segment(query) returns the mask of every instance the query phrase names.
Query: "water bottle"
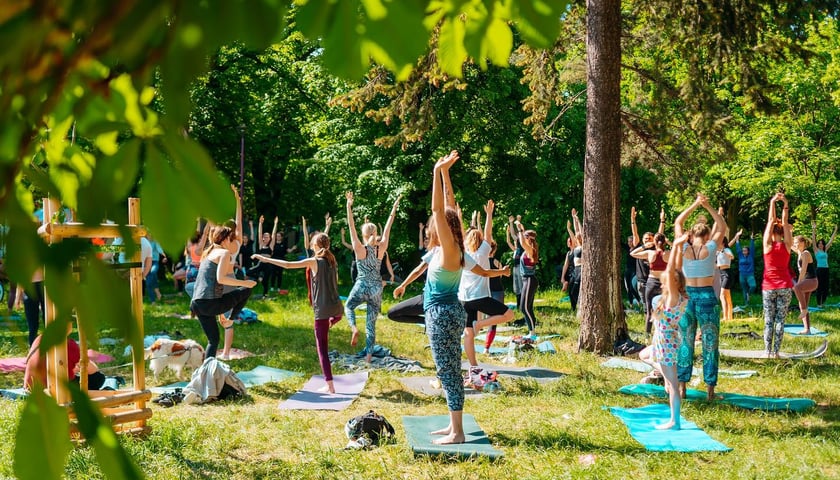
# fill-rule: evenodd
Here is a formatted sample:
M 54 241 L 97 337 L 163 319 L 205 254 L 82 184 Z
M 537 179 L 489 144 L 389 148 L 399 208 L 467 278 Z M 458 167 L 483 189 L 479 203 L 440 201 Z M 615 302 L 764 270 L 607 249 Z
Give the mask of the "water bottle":
M 512 339 L 509 343 L 508 350 L 506 357 L 502 361 L 503 363 L 510 364 L 515 363 L 516 359 L 516 345 Z

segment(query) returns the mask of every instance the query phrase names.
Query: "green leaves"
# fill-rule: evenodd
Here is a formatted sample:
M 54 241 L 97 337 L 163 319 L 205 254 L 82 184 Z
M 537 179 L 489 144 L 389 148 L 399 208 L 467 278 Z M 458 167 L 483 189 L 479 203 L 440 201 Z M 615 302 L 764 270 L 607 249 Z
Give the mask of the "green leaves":
M 72 447 L 69 435 L 69 424 L 66 410 L 58 405 L 53 398 L 45 394 L 41 388 L 34 388 L 25 402 L 15 440 L 14 467 L 15 476 L 23 480 L 64 479 L 64 465 Z

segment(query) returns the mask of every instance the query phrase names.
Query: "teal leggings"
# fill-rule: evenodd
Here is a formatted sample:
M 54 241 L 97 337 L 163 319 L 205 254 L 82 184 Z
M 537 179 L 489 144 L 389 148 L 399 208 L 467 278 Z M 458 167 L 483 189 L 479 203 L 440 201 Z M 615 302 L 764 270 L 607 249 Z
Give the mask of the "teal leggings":
M 679 382 L 688 382 L 691 378 L 694 360 L 694 348 L 696 332 L 698 325 L 701 331 L 704 382 L 710 386 L 715 386 L 717 382 L 719 363 L 719 344 L 720 310 L 719 303 L 712 286 L 707 287 L 686 287 L 689 298 L 685 313 L 679 325 L 682 338 L 682 343 L 679 349 L 677 370 Z

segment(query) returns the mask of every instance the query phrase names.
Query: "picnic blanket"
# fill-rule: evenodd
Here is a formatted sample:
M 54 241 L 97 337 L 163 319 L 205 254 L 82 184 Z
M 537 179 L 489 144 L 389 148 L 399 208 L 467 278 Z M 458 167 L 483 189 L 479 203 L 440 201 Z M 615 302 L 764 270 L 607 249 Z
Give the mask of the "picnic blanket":
M 654 404 L 638 408 L 608 407 L 609 411 L 626 425 L 632 437 L 650 451 L 670 451 L 687 452 L 710 451 L 731 451 L 725 445 L 713 439 L 695 424 L 680 416 L 681 430 L 657 430 L 655 426 L 667 422 L 670 418 L 670 406 L 663 404 Z
M 720 399 L 715 400 L 716 403 L 726 404 L 750 410 L 773 411 L 786 411 L 801 412 L 813 408 L 816 404 L 813 400 L 805 398 L 776 398 L 716 392 Z M 634 384 L 621 387 L 618 392 L 630 395 L 635 395 L 653 398 L 668 398 L 663 386 L 647 384 Z M 686 389 L 686 399 L 690 401 L 708 401 L 706 392 L 694 389 Z
M 366 362 L 365 355 L 341 353 L 337 351 L 331 351 L 329 354 L 330 362 L 337 367 L 342 367 L 348 370 L 354 371 L 367 370 L 372 368 L 405 373 L 412 373 L 425 371 L 419 361 L 401 357 L 396 357 L 391 355 L 381 356 L 373 356 L 370 363 Z
M 317 391 L 326 385 L 323 375 L 315 375 L 297 392 L 278 406 L 282 410 L 332 410 L 339 411 L 348 407 L 358 396 L 364 388 L 368 377 L 368 372 L 359 372 L 334 376 L 333 380 L 336 392 L 335 394 Z

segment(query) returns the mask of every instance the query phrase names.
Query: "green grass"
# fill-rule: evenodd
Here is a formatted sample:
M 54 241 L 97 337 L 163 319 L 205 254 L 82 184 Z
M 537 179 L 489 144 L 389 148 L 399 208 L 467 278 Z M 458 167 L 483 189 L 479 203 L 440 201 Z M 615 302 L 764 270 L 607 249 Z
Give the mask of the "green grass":
M 305 377 L 251 389 L 252 399 L 198 406 L 153 407 L 152 433 L 145 438 L 123 438 L 124 445 L 149 478 L 338 478 L 597 478 L 636 479 L 659 478 L 798 478 L 840 478 L 840 373 L 837 334 L 840 330 L 840 309 L 812 314 L 814 325 L 831 332 L 829 353 L 822 358 L 808 361 L 721 361 L 721 368 L 758 370 L 759 376 L 740 380 L 721 377 L 718 391 L 759 395 L 810 397 L 819 407 L 802 414 L 752 412 L 717 404 L 687 403 L 682 415 L 734 450 L 728 453 L 654 453 L 645 451 L 603 406 L 636 407 L 653 401 L 617 394 L 617 389 L 642 377 L 636 372 L 601 368 L 602 357 L 575 351 L 578 324 L 557 291 L 538 291 L 539 333 L 559 333 L 563 337 L 553 340 L 559 351 L 556 355 L 521 354 L 517 366 L 534 365 L 562 371 L 568 375 L 560 381 L 539 385 L 534 382 L 504 382 L 505 392 L 488 398 L 467 400 L 464 411 L 474 416 L 506 458 L 494 463 L 481 459 L 458 461 L 413 456 L 406 443 L 400 420 L 401 415 L 445 415 L 445 401 L 405 390 L 397 374 L 374 371 L 361 397 L 345 412 L 279 411 L 277 404 L 298 389 L 310 374 L 320 373 L 314 346 L 312 315 L 302 288 L 292 289 L 290 295 L 271 300 L 250 301 L 249 307 L 259 312 L 262 323 L 236 327 L 235 345 L 261 356 L 230 362 L 235 370 L 248 370 L 260 364 L 303 372 Z M 383 414 L 397 427 L 397 443 L 370 451 L 343 451 L 346 439 L 342 426 L 349 418 L 372 409 Z M 420 360 L 431 374 L 433 366 L 422 329 L 411 325 L 397 324 L 381 317 L 378 326 L 379 343 L 392 349 L 396 354 Z M 181 297 L 171 304 L 146 307 L 146 333 L 179 331 L 203 344 L 206 340 L 196 321 L 167 318 L 168 313 L 186 313 L 186 300 Z M 13 443 L 21 402 L 0 400 L 0 434 L 8 440 L 0 446 L 0 477 L 12 476 Z M 67 478 L 101 478 L 93 450 L 83 446 L 73 450 L 66 468 Z M 0 354 L 25 355 L 25 321 L 14 321 L 0 335 Z M 722 333 L 749 330 L 761 333 L 764 321 L 750 316 L 722 325 Z M 332 330 L 331 348 L 350 353 L 349 328 L 344 320 Z M 784 337 L 783 350 L 811 351 L 821 340 Z M 722 338 L 722 348 L 763 348 L 761 340 Z M 3 389 L 20 385 L 21 374 L 0 376 Z M 123 346 L 98 348 L 124 363 Z M 288 286 L 303 285 L 299 272 L 289 272 L 284 280 Z M 633 332 L 642 331 L 641 315 L 628 318 Z M 175 380 L 169 370 L 156 384 L 166 384 Z M 582 457 L 594 454 L 594 464 L 585 466 Z M 112 373 L 129 374 L 124 368 Z

